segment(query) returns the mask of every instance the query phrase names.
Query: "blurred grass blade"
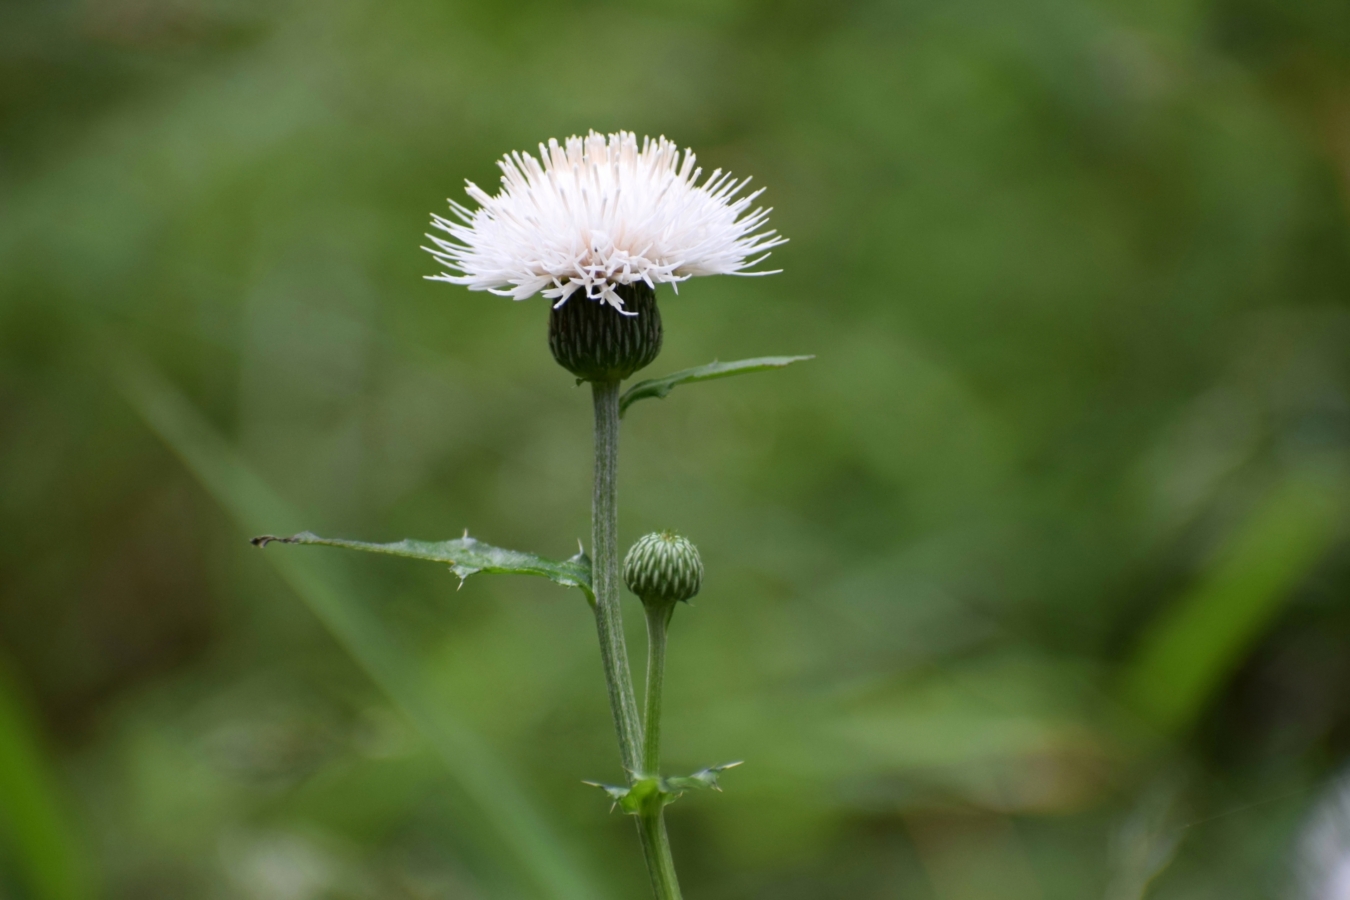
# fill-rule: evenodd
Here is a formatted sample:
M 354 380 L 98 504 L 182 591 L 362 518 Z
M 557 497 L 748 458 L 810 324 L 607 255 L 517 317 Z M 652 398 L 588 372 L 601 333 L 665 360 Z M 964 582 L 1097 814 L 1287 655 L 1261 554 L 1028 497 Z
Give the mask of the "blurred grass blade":
M 1150 892 L 1150 887 L 1174 861 L 1186 831 L 1172 820 L 1180 786 L 1173 781 L 1163 779 L 1144 792 L 1136 806 L 1112 836 L 1109 853 L 1111 877 L 1106 894 L 1106 900 L 1144 900 Z
M 408 718 L 430 744 L 486 824 L 535 887 L 534 895 L 562 900 L 593 900 L 604 895 L 579 869 L 527 796 L 476 733 L 454 719 L 434 698 L 408 661 L 410 657 L 364 603 L 349 594 L 335 559 L 313 560 L 301 554 L 271 553 L 265 557 L 379 687 Z M 119 367 L 122 389 L 135 410 L 247 533 L 256 534 L 269 528 L 294 528 L 297 515 L 238 458 L 218 434 L 174 388 L 147 368 L 125 360 Z
M 1148 629 L 1135 658 L 1123 675 L 1123 698 L 1152 724 L 1169 733 L 1189 725 L 1212 694 L 1241 662 L 1244 654 L 1276 615 L 1281 604 L 1327 550 L 1338 529 L 1345 496 L 1343 483 L 1301 472 L 1276 485 L 1262 503 L 1238 529 L 1197 585 L 1159 615 Z
M 0 671 L 0 817 L 3 821 L 5 841 L 11 849 L 6 855 L 15 861 L 34 900 L 79 900 L 93 895 L 74 831 L 66 816 L 56 778 L 45 761 L 37 727 L 27 714 L 10 680 Z
M 502 574 L 521 574 L 545 577 L 562 586 L 580 588 L 593 603 L 594 597 L 591 588 L 591 563 L 583 551 L 563 562 L 549 560 L 532 554 L 495 547 L 471 538 L 467 533 L 460 539 L 432 542 L 407 539 L 391 543 L 377 543 L 321 537 L 310 532 L 302 532 L 288 537 L 265 535 L 253 539 L 254 545 L 263 546 L 273 543 L 320 545 L 430 561 L 447 564 L 462 581 L 479 572 Z
M 620 403 L 620 416 L 624 414 L 629 406 L 641 399 L 666 397 L 678 385 L 698 382 L 784 367 L 796 362 L 813 359 L 814 355 L 796 356 L 763 357 L 723 363 L 717 362 L 676 372 L 666 376 L 641 381 L 633 385 L 622 395 Z

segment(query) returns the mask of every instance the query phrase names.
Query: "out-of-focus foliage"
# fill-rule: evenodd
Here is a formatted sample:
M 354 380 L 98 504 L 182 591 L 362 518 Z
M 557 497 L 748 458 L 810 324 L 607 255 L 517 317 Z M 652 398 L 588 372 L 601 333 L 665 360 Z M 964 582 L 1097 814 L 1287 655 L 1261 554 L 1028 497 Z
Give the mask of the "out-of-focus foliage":
M 581 594 L 535 578 L 456 579 L 442 567 L 307 548 L 252 549 L 248 535 L 302 529 L 373 541 L 454 539 L 467 527 L 487 542 L 565 560 L 589 529 L 590 399 L 548 355 L 544 301 L 513 302 L 421 280 L 436 267 L 418 248 L 429 217 L 469 179 L 492 186 L 500 154 L 591 128 L 664 134 L 768 188 L 783 275 L 695 280 L 661 297 L 666 351 L 642 379 L 726 358 L 816 353 L 786 370 L 681 389 L 624 419 L 622 533 L 674 528 L 698 542 L 707 568 L 704 592 L 674 623 L 665 707 L 670 774 L 743 758 L 718 793 L 691 793 L 668 814 L 686 891 L 691 898 L 1258 898 L 1289 890 L 1308 813 L 1350 754 L 1350 481 L 1350 5 L 1329 0 L 1179 2 L 690 0 L 686 3 L 170 0 L 15 0 L 0 7 L 0 645 L 0 895 L 22 898 L 258 898 L 262 900 L 641 896 L 646 887 L 629 822 L 581 780 L 621 781 L 589 610 Z M 644 644 L 634 603 L 630 648 Z

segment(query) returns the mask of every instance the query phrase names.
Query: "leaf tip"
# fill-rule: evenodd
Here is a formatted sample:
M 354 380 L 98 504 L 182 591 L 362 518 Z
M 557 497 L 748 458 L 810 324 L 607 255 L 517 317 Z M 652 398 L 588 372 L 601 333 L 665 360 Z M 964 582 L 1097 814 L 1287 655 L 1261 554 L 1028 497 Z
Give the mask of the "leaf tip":
M 256 547 L 262 548 L 273 542 L 290 543 L 298 542 L 295 536 L 288 537 L 268 534 L 254 537 L 250 539 L 250 544 Z

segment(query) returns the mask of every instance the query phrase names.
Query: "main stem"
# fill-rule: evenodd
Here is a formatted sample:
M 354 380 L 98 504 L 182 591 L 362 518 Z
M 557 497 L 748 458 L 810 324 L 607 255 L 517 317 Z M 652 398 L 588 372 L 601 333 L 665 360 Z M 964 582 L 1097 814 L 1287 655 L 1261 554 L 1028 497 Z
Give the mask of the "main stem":
M 592 382 L 595 417 L 595 475 L 593 499 L 592 584 L 596 600 L 595 612 L 603 665 L 622 761 L 630 785 L 643 776 L 656 777 L 658 771 L 646 768 L 643 751 L 643 738 L 629 666 L 621 618 L 617 532 L 617 471 L 619 412 L 619 382 Z M 682 900 L 675 872 L 659 798 L 655 809 L 646 808 L 638 815 L 638 829 L 656 900 Z
M 662 808 L 652 812 L 643 811 L 638 817 L 638 828 L 655 897 L 659 900 L 683 900 L 671 853 Z
M 621 614 L 617 533 L 617 471 L 619 412 L 619 382 L 592 382 L 595 417 L 595 470 L 592 512 L 592 585 L 596 599 L 595 613 L 603 666 L 624 769 L 630 782 L 641 770 L 640 746 L 641 738 L 639 719 L 626 648 Z

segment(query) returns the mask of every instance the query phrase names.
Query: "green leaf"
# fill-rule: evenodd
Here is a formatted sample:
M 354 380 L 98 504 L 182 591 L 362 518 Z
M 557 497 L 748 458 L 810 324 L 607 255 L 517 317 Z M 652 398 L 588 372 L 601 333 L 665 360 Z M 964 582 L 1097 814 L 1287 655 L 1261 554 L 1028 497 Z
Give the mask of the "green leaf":
M 527 553 L 505 549 L 483 543 L 469 536 L 467 530 L 461 539 L 433 542 L 407 539 L 391 543 L 375 543 L 333 538 L 324 538 L 307 531 L 288 537 L 265 535 L 253 538 L 252 544 L 261 547 L 273 542 L 292 544 L 321 545 L 430 561 L 447 564 L 462 581 L 477 573 L 520 574 L 544 577 L 560 585 L 579 588 L 594 602 L 591 584 L 591 562 L 583 550 L 567 560 L 558 562 Z
M 630 815 L 638 815 L 644 812 L 654 812 L 674 801 L 679 794 L 666 790 L 666 780 L 654 777 L 645 777 L 637 780 L 629 787 L 616 786 L 587 781 L 582 783 L 601 789 L 614 801 L 611 810 L 618 808 Z
M 814 355 L 794 356 L 763 357 L 730 362 L 716 362 L 706 365 L 679 371 L 659 378 L 643 380 L 631 386 L 622 396 L 620 402 L 620 416 L 624 414 L 629 406 L 639 400 L 649 398 L 664 398 L 678 385 L 698 382 L 784 367 L 796 362 L 813 359 Z
M 621 804 L 630 793 L 630 788 L 622 786 L 610 785 L 598 782 L 588 781 L 584 781 L 583 784 L 600 789 L 608 795 L 617 805 Z
M 601 789 L 613 800 L 614 808 L 619 808 L 629 815 L 638 815 L 645 811 L 652 812 L 673 802 L 688 790 L 710 789 L 720 791 L 718 776 L 723 771 L 741 765 L 742 760 L 703 769 L 689 776 L 676 776 L 668 778 L 646 777 L 638 779 L 629 788 L 588 781 L 582 783 Z
M 724 771 L 742 765 L 744 761 L 737 761 L 705 768 L 688 776 L 676 776 L 664 779 L 664 786 L 669 790 L 678 793 L 688 790 L 696 790 L 709 789 L 721 792 L 721 788 L 718 781 L 718 776 Z
M 264 556 L 342 646 L 428 742 L 475 813 L 474 828 L 486 831 L 506 853 L 500 863 L 502 871 L 519 871 L 534 884 L 534 896 L 558 900 L 593 900 L 607 895 L 582 868 L 556 830 L 545 819 L 534 796 L 503 762 L 504 756 L 455 715 L 422 678 L 410 653 L 363 601 L 354 596 L 340 560 L 327 560 L 320 566 L 304 554 L 271 553 Z M 124 356 L 118 363 L 121 389 L 131 406 L 247 534 L 279 522 L 293 528 L 298 516 L 233 450 L 180 392 L 143 364 Z

